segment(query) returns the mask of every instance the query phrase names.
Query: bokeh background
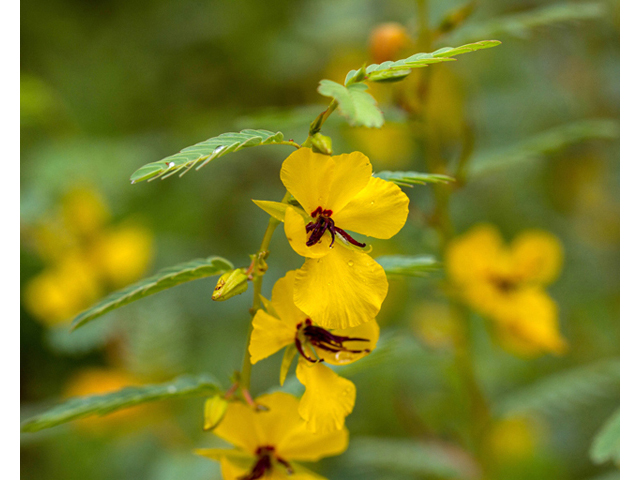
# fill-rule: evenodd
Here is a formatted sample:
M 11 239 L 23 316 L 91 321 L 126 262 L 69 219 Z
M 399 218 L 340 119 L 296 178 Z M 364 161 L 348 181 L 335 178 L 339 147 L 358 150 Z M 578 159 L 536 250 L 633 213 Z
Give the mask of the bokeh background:
M 560 238 L 565 260 L 559 279 L 547 289 L 559 308 L 560 329 L 569 346 L 566 354 L 523 357 L 504 350 L 489 336 L 486 318 L 471 314 L 471 356 L 476 376 L 495 416 L 483 456 L 491 466 L 487 479 L 619 479 L 614 463 L 595 464 L 588 456 L 593 437 L 619 403 L 619 7 L 617 2 L 560 2 L 533 0 L 454 1 L 450 0 L 208 1 L 28 0 L 21 6 L 21 415 L 28 417 L 66 397 L 168 380 L 182 373 L 211 372 L 225 384 L 241 362 L 248 325 L 249 294 L 218 303 L 209 300 L 216 278 L 189 283 L 121 308 L 70 334 L 71 317 L 108 293 L 167 266 L 209 255 L 223 256 L 238 266 L 247 265 L 263 234 L 267 217 L 249 199 L 279 200 L 284 192 L 277 172 L 290 147 L 269 145 L 229 155 L 183 177 L 131 185 L 128 176 L 139 167 L 223 132 L 262 127 L 303 142 L 310 122 L 328 103 L 315 91 L 320 78 L 341 82 L 348 71 L 383 55 L 415 54 L 420 18 L 441 35 L 432 38 L 433 49 L 487 39 L 502 40 L 497 48 L 461 56 L 458 61 L 429 67 L 428 139 L 448 173 L 465 157 L 465 181 L 452 193 L 449 208 L 456 235 L 479 223 L 492 223 L 508 242 L 527 228 L 543 229 Z M 456 369 L 442 272 L 423 278 L 393 278 L 379 320 L 383 329 L 382 353 L 350 374 L 359 391 L 355 409 L 347 421 L 353 442 L 345 455 L 323 461 L 314 468 L 331 479 L 481 478 L 479 461 L 469 449 L 466 397 Z M 21 470 L 24 479 L 219 479 L 219 466 L 191 452 L 216 443 L 202 428 L 203 399 L 167 401 L 22 436 Z M 371 157 L 375 170 L 428 170 L 429 160 L 396 95 L 408 82 L 373 88 L 388 121 L 381 130 L 352 129 L 336 114 L 324 126 L 338 153 L 360 150 Z M 393 240 L 374 244 L 374 254 L 438 254 L 439 236 L 432 223 L 435 201 L 431 185 L 407 189 L 412 203 L 408 224 Z M 274 238 L 264 292 L 268 293 L 275 280 L 302 263 L 279 230 Z M 391 53 L 382 52 L 370 36 L 387 21 L 403 24 L 407 35 Z M 253 390 L 262 392 L 277 384 L 279 356 L 254 367 Z

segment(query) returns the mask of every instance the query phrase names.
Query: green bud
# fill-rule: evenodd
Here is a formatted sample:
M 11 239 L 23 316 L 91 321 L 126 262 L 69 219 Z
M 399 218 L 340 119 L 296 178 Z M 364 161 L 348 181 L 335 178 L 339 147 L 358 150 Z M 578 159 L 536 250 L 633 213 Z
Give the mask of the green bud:
M 248 287 L 248 277 L 244 269 L 239 268 L 225 273 L 219 278 L 211 298 L 215 301 L 223 301 L 240 294 L 246 291 Z
M 313 151 L 326 155 L 332 155 L 332 141 L 330 137 L 323 135 L 319 133 L 315 133 L 311 138 L 311 142 Z
M 205 420 L 204 430 L 206 431 L 215 429 L 223 419 L 228 407 L 228 401 L 219 395 L 211 398 L 206 401 L 204 414 Z

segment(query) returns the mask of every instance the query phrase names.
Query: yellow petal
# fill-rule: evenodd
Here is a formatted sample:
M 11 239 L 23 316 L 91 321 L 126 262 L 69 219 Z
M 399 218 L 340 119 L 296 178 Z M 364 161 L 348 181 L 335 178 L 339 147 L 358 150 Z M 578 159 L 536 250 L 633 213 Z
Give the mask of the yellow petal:
M 564 354 L 567 349 L 567 343 L 561 335 L 559 329 L 557 307 L 555 303 L 545 292 L 538 288 L 528 288 L 514 294 L 508 305 L 504 305 L 503 309 L 496 317 L 496 328 L 499 340 L 505 349 L 523 357 L 534 357 L 545 353 Z
M 367 186 L 371 178 L 372 172 L 372 167 L 368 158 L 360 152 L 351 152 L 353 153 L 331 157 L 335 165 L 333 172 L 333 177 L 327 191 L 327 201 L 323 208 L 330 209 L 334 216 L 339 212 L 361 191 Z
M 351 363 L 367 355 L 376 348 L 377 342 L 379 338 L 379 325 L 375 319 L 354 327 L 343 329 L 332 330 L 331 333 L 340 336 L 346 336 L 352 338 L 363 338 L 369 341 L 348 341 L 344 343 L 345 347 L 352 350 L 361 350 L 361 353 L 355 353 L 342 351 L 335 353 L 320 349 L 316 349 L 317 354 L 328 363 L 335 365 L 342 365 Z
M 306 212 L 310 214 L 318 207 L 331 210 L 335 213 L 340 210 L 361 190 L 367 185 L 372 172 L 372 168 L 369 159 L 359 152 L 331 157 L 313 152 L 307 148 L 301 148 L 289 156 L 283 163 L 281 171 L 281 180 L 287 189 L 302 206 Z
M 253 461 L 254 455 L 250 453 L 241 450 L 233 449 L 223 449 L 213 448 L 211 449 L 198 449 L 194 452 L 197 454 L 211 459 L 216 461 L 220 461 L 224 458 L 227 458 L 241 460 L 246 460 Z
M 324 206 L 328 199 L 327 192 L 332 180 L 335 163 L 331 157 L 313 152 L 308 148 L 300 148 L 284 160 L 280 173 L 280 177 L 285 187 L 301 205 L 306 212 L 310 214 L 319 206 Z
M 241 459 L 230 457 L 222 457 L 220 461 L 221 465 L 221 472 L 223 480 L 235 480 L 242 478 L 250 472 L 255 462 L 255 456 L 253 456 L 249 459 Z
M 548 232 L 531 230 L 524 232 L 515 239 L 512 245 L 512 254 L 515 273 L 521 277 L 525 282 L 531 282 L 545 284 L 551 283 L 557 276 L 561 267 L 563 254 L 562 250 L 562 246 L 557 238 Z
M 284 322 L 294 331 L 294 336 L 298 324 L 306 320 L 309 317 L 295 305 L 293 300 L 294 296 L 294 288 L 296 271 L 289 271 L 286 275 L 275 283 L 272 293 L 272 305 L 280 319 Z
M 313 321 L 325 328 L 341 328 L 354 327 L 375 318 L 387 294 L 388 282 L 383 268 L 368 255 L 348 249 L 337 244 L 328 254 L 318 259 L 307 259 L 301 269 L 297 270 L 294 292 L 294 303 L 303 311 L 308 314 Z
M 293 207 L 289 207 L 285 214 L 285 223 L 284 227 L 286 236 L 291 246 L 296 253 L 307 258 L 318 258 L 324 256 L 330 251 L 331 237 L 328 230 L 316 244 L 310 247 L 306 245 L 309 236 L 306 231 L 306 221 Z
M 251 333 L 249 348 L 251 363 L 253 364 L 276 353 L 281 349 L 294 342 L 296 333 L 295 328 L 291 329 L 289 324 L 268 314 L 262 310 L 258 310 L 253 320 L 253 329 Z
M 307 388 L 300 401 L 299 412 L 307 424 L 310 431 L 320 433 L 327 433 L 342 429 L 344 425 L 345 417 L 350 414 L 354 407 L 356 392 L 355 385 L 350 381 L 341 377 L 328 367 L 320 363 L 312 364 L 301 358 L 296 371 L 297 378 Z
M 336 225 L 340 228 L 376 238 L 387 239 L 395 235 L 405 224 L 408 214 L 409 198 L 398 186 L 391 182 L 375 177 L 370 177 L 367 186 L 363 189 L 341 210 L 332 216 Z
M 258 423 L 257 417 L 258 413 L 252 408 L 241 402 L 233 402 L 228 405 L 227 411 L 222 421 L 214 431 L 215 435 L 244 451 L 253 454 L 258 447 L 265 444 L 266 438 Z M 260 412 L 260 414 L 265 414 L 269 412 Z
M 466 233 L 451 242 L 445 256 L 446 269 L 452 280 L 459 284 L 464 284 L 487 280 L 488 275 L 493 271 L 500 262 L 500 258 L 503 254 L 503 246 L 500 234 L 492 225 L 479 225 L 474 227 Z

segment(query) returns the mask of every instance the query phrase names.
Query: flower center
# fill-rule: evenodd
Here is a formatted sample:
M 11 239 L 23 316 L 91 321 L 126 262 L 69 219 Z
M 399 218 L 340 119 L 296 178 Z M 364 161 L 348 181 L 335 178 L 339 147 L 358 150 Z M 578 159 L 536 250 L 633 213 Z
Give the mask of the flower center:
M 505 277 L 495 276 L 490 279 L 494 286 L 503 293 L 508 294 L 506 293 L 511 293 L 518 289 L 519 283 L 514 279 Z
M 296 348 L 302 357 L 313 363 L 324 361 L 320 358 L 312 358 L 305 349 L 305 344 L 310 344 L 313 348 L 328 351 L 333 353 L 346 352 L 355 354 L 362 353 L 370 353 L 370 349 L 357 349 L 347 348 L 343 343 L 350 342 L 370 342 L 365 338 L 360 338 L 336 335 L 321 327 L 313 325 L 311 319 L 306 319 L 304 323 L 302 322 L 297 325 L 298 331 L 295 341 Z M 299 339 L 302 335 L 303 339 Z
M 312 246 L 319 242 L 326 231 L 330 232 L 332 239 L 330 246 L 331 248 L 335 241 L 336 234 L 338 234 L 350 243 L 361 248 L 366 246 L 366 244 L 358 242 L 341 228 L 335 226 L 335 223 L 331 216 L 333 214 L 332 210 L 324 209 L 319 205 L 311 214 L 312 218 L 317 220 L 309 222 L 306 226 L 306 232 L 310 234 L 306 244 L 308 246 Z
M 271 471 L 274 465 L 274 461 L 281 464 L 287 469 L 287 473 L 290 475 L 294 473 L 292 466 L 285 460 L 275 455 L 275 447 L 269 445 L 258 447 L 255 452 L 257 459 L 252 470 L 246 475 L 239 478 L 238 480 L 256 480 L 263 477 Z

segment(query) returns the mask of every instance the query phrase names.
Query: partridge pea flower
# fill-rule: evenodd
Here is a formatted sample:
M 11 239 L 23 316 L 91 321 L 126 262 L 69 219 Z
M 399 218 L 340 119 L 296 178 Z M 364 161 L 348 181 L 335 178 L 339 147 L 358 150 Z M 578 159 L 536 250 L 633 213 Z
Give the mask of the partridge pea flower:
M 233 445 L 235 449 L 199 449 L 196 453 L 220 462 L 223 480 L 322 480 L 325 479 L 294 462 L 299 461 L 308 462 L 317 461 L 324 457 L 338 455 L 346 450 L 348 443 L 348 431 L 344 429 L 324 434 L 316 434 L 308 431 L 298 412 L 298 399 L 288 393 L 278 392 L 257 397 L 256 401 L 265 411 L 258 410 L 240 402 L 231 402 L 223 419 L 213 433 Z
M 354 238 L 348 231 L 381 239 L 391 238 L 403 227 L 407 219 L 409 199 L 396 184 L 372 176 L 372 167 L 368 158 L 359 151 L 334 157 L 318 154 L 307 148 L 302 148 L 291 154 L 284 162 L 281 171 L 281 181 L 302 208 L 287 207 L 284 217 L 286 235 L 293 249 L 307 259 L 296 275 L 294 301 L 299 308 L 310 315 L 318 324 L 326 328 L 344 328 L 358 325 L 372 319 L 376 316 L 387 293 L 388 285 L 384 269 L 362 250 L 367 245 Z M 263 204 L 270 202 L 257 202 L 268 211 Z
M 468 304 L 494 321 L 497 338 L 506 349 L 523 356 L 534 356 L 549 352 L 557 354 L 563 353 L 567 346 L 559 331 L 557 306 L 543 288 L 555 280 L 560 270 L 562 261 L 562 247 L 556 237 L 544 231 L 526 231 L 516 238 L 510 247 L 505 246 L 499 233 L 493 226 L 479 225 L 450 243 L 446 256 L 446 265 L 449 276 Z
M 306 389 L 299 406 L 299 414 L 306 422 L 310 430 L 324 433 L 343 428 L 345 417 L 352 412 L 355 401 L 355 387 L 352 382 L 341 377 L 323 363 L 341 365 L 351 363 L 368 354 L 375 348 L 379 335 L 379 328 L 375 319 L 355 327 L 339 330 L 327 330 L 317 325 L 293 303 L 295 272 L 288 272 L 286 276 L 277 281 L 273 289 L 271 302 L 263 300 L 268 311 L 259 310 L 254 317 L 249 349 L 251 362 L 255 363 L 274 354 L 284 347 L 289 347 L 290 356 L 285 353 L 284 376 L 296 352 L 300 355 L 296 375 Z

